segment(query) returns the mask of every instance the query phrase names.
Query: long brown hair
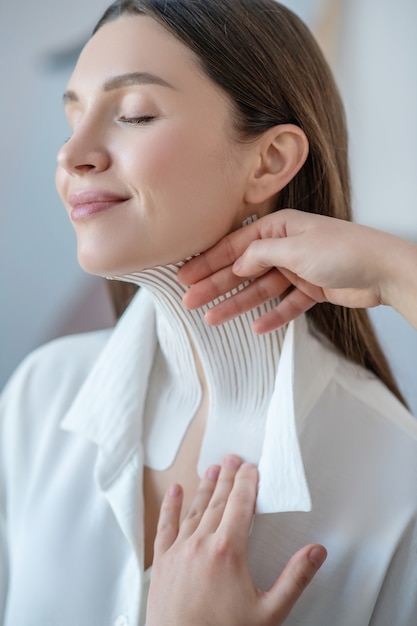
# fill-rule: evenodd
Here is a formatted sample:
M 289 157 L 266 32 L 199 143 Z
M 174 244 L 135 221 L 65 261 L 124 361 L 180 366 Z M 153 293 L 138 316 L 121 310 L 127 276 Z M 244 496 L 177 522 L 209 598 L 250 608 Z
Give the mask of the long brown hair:
M 343 106 L 331 72 L 311 32 L 293 12 L 273 0 L 116 0 L 107 10 L 95 28 L 94 33 L 104 24 L 124 14 L 147 15 L 158 21 L 194 52 L 204 72 L 227 93 L 235 104 L 234 130 L 237 140 L 250 140 L 276 124 L 295 123 L 303 129 L 309 141 L 309 155 L 302 169 L 277 196 L 274 210 L 289 207 L 348 220 L 352 220 L 347 150 L 347 133 Z M 315 306 L 308 314 L 314 325 L 347 358 L 375 373 L 398 398 L 404 402 L 365 310 L 355 310 L 324 303 Z M 132 285 L 111 285 L 115 296 L 116 310 L 120 313 L 133 294 Z

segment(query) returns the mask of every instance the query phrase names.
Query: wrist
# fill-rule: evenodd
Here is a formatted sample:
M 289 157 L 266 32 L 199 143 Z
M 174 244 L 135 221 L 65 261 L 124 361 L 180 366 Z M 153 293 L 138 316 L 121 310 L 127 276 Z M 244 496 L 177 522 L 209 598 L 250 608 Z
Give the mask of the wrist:
M 390 236 L 394 243 L 385 249 L 384 255 L 386 260 L 383 274 L 380 281 L 380 290 L 381 304 L 390 305 L 406 318 L 410 321 L 410 316 L 414 319 L 417 313 L 416 309 L 417 277 L 417 245 L 405 240 L 396 237 Z

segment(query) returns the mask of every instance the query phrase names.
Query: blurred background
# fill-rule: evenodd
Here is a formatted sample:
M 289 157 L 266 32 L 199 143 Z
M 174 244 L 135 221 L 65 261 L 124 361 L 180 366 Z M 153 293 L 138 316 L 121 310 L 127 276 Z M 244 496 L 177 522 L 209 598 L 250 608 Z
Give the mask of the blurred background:
M 62 95 L 79 51 L 108 2 L 104 0 L 39 0 L 35 3 L 0 3 L 0 68 L 2 79 L 0 102 L 0 263 L 2 268 L 0 294 L 0 390 L 16 366 L 29 351 L 57 336 L 109 326 L 114 320 L 104 280 L 84 274 L 77 264 L 75 236 L 54 187 L 55 154 L 70 133 L 63 112 Z M 284 2 L 304 19 L 316 34 L 333 69 L 345 102 L 350 133 L 352 174 L 355 220 L 394 233 L 417 243 L 417 3 L 412 0 L 292 0 Z M 402 390 L 417 416 L 417 334 L 393 310 L 379 306 L 371 314 Z

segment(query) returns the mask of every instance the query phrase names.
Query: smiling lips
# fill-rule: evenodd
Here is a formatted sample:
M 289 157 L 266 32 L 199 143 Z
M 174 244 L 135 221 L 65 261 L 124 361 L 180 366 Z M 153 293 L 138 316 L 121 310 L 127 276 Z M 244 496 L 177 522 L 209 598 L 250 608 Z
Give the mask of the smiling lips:
M 128 198 L 103 190 L 88 190 L 72 194 L 69 197 L 69 203 L 72 208 L 71 215 L 71 219 L 75 221 L 87 218 L 92 215 L 106 210 L 111 208 L 118 204 L 125 202 Z

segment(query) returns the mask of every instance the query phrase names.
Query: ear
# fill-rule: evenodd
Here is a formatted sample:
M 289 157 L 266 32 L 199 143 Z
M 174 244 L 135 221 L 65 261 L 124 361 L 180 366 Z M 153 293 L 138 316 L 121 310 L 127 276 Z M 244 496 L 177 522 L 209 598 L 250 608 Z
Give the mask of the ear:
M 257 204 L 264 202 L 272 197 L 286 186 L 291 179 L 297 174 L 307 159 L 309 148 L 308 140 L 303 130 L 294 124 L 282 124 L 269 129 L 258 139 L 257 148 L 253 169 L 250 173 L 246 190 L 245 199 L 248 203 Z

